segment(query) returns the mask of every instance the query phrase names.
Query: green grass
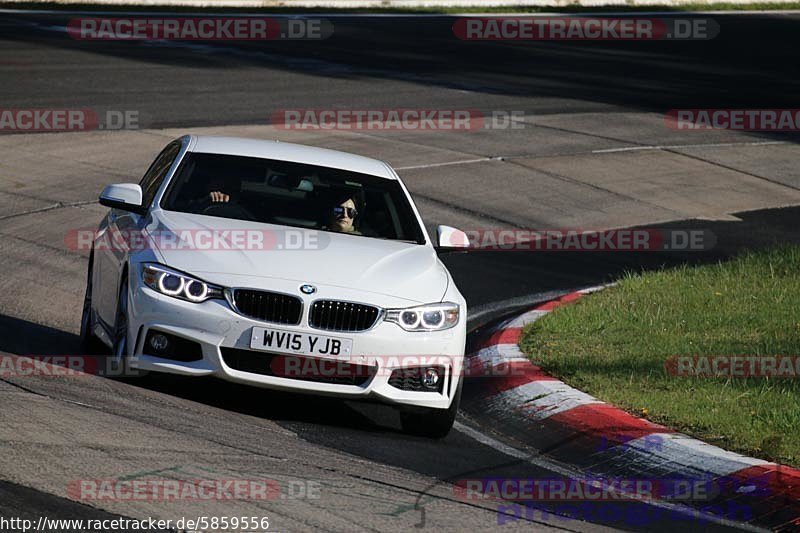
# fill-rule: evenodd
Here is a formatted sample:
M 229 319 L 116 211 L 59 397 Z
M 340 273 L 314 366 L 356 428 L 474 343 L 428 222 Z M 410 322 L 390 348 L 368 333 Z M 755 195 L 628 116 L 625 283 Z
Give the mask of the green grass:
M 185 12 L 190 13 L 203 12 L 212 13 L 216 12 L 250 14 L 291 14 L 295 13 L 368 14 L 374 13 L 387 14 L 440 14 L 447 15 L 465 13 L 539 13 L 543 12 L 576 13 L 609 13 L 667 11 L 685 12 L 704 11 L 782 10 L 800 10 L 800 1 L 788 3 L 764 2 L 756 2 L 745 4 L 737 4 L 724 2 L 706 3 L 692 3 L 678 6 L 655 3 L 641 6 L 618 5 L 587 7 L 577 5 L 529 7 L 499 6 L 427 8 L 399 8 L 387 7 L 365 8 L 308 8 L 287 6 L 255 8 L 173 6 L 166 5 L 144 6 L 136 4 L 134 0 L 128 5 L 113 5 L 82 3 L 56 2 L 0 2 L 0 8 L 7 9 L 96 11 L 108 11 Z
M 674 355 L 800 355 L 800 246 L 747 253 L 729 262 L 625 276 L 618 285 L 560 308 L 525 328 L 520 345 L 533 361 L 568 384 L 636 414 L 727 449 L 800 467 L 800 379 L 759 378 L 737 379 L 669 376 L 664 368 L 665 359 Z

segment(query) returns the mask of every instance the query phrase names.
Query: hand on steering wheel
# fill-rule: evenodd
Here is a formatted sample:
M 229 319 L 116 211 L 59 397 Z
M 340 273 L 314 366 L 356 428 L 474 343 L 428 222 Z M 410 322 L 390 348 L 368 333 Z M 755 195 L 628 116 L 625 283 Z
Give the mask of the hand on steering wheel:
M 255 217 L 246 209 L 240 205 L 235 203 L 219 202 L 215 203 L 211 203 L 202 210 L 200 214 L 216 216 L 220 216 L 226 218 L 230 218 L 244 220 L 255 220 Z
M 209 193 L 209 197 L 212 204 L 217 203 L 226 203 L 230 201 L 230 196 L 220 191 L 213 191 Z

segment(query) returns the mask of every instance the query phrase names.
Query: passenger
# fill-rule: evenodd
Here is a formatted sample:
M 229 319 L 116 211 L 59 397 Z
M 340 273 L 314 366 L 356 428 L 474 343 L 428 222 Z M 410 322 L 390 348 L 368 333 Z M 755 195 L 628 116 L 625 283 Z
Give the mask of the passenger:
M 356 228 L 356 218 L 359 214 L 356 205 L 355 197 L 351 194 L 345 194 L 332 203 L 328 216 L 328 224 L 322 228 L 332 231 L 362 235 Z

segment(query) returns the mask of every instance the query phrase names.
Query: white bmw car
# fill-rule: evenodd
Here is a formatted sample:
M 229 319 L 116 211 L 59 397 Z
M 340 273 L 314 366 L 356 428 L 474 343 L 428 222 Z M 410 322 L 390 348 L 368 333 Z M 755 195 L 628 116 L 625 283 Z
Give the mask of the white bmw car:
M 466 331 L 466 303 L 438 255 L 406 187 L 388 163 L 355 155 L 288 143 L 235 138 L 185 136 L 166 145 L 139 183 L 110 185 L 101 193 L 100 203 L 111 208 L 93 237 L 80 334 L 86 350 L 104 350 L 134 369 L 197 376 L 214 376 L 235 382 L 281 390 L 378 401 L 398 406 L 405 432 L 442 438 L 453 425 L 461 394 Z M 465 235 L 454 228 L 438 227 L 438 243 L 468 242 Z

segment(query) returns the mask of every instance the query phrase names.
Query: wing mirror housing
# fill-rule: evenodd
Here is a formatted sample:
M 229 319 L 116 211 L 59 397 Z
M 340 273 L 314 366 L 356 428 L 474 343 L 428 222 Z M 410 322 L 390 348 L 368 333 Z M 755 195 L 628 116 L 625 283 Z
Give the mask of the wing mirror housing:
M 126 183 L 116 184 L 106 186 L 99 197 L 100 204 L 113 209 L 117 209 L 134 213 L 141 215 L 146 212 L 146 207 L 142 206 L 143 198 L 143 193 L 141 188 L 138 184 Z
M 458 229 L 449 226 L 441 225 L 437 228 L 438 245 L 437 248 L 440 251 L 464 251 L 470 247 L 469 239 L 466 233 Z

